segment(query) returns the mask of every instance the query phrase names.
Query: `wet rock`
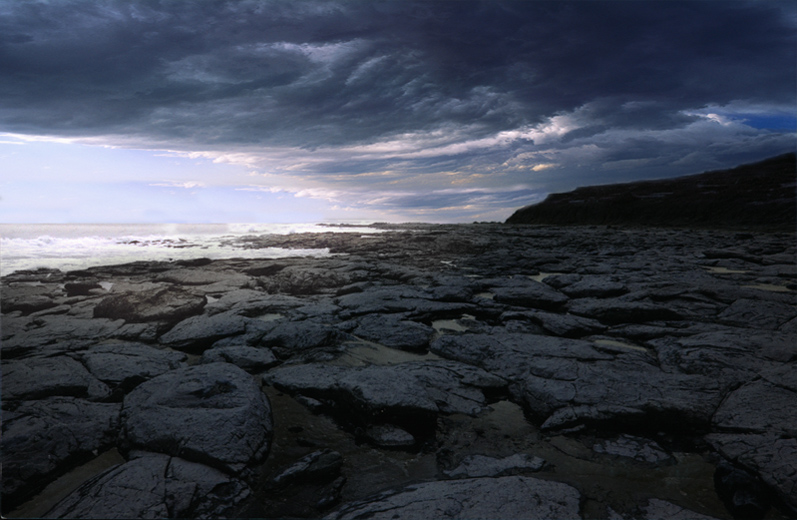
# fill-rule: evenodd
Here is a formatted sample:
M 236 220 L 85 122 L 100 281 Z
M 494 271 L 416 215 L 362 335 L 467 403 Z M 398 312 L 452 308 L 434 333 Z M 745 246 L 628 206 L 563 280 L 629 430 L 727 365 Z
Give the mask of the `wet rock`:
M 717 518 L 697 513 L 667 501 L 657 499 L 650 499 L 644 509 L 645 515 L 645 520 L 717 520 Z
M 96 291 L 102 291 L 103 289 L 99 283 L 95 281 L 82 281 L 80 282 L 69 282 L 64 285 L 64 289 L 68 297 L 83 296 L 87 296 L 92 294 Z
M 605 440 L 595 444 L 592 449 L 597 453 L 605 454 L 629 458 L 639 461 L 655 464 L 661 464 L 667 462 L 673 462 L 674 458 L 668 453 L 656 442 L 648 439 L 624 434 L 614 439 Z
M 540 470 L 544 467 L 545 463 L 544 459 L 527 454 L 516 454 L 507 457 L 501 458 L 490 457 L 482 455 L 471 455 L 464 458 L 461 464 L 454 469 L 444 473 L 447 477 L 454 478 L 494 477 L 527 472 L 535 472 Z
M 762 301 L 758 299 L 745 299 L 737 300 L 718 316 L 719 320 L 725 324 L 756 329 L 764 329 L 775 330 L 797 316 L 797 308 L 794 301 L 790 304 L 771 301 Z
M 356 336 L 366 340 L 376 342 L 388 347 L 402 350 L 415 351 L 425 351 L 435 331 L 432 327 L 421 323 L 406 320 L 402 320 L 400 316 L 390 315 L 369 315 L 360 319 L 357 326 L 352 333 Z
M 389 424 L 382 424 L 370 426 L 366 429 L 365 434 L 366 438 L 373 444 L 380 447 L 391 448 L 407 448 L 416 445 L 416 440 L 414 436 L 405 430 Z
M 528 280 L 522 282 L 513 280 L 512 283 L 506 286 L 500 287 L 494 287 L 489 290 L 494 296 L 494 300 L 498 302 L 512 305 L 542 309 L 556 309 L 560 307 L 568 301 L 568 297 L 545 284 Z
M 123 319 L 128 322 L 140 322 L 157 321 L 176 322 L 201 312 L 207 301 L 206 298 L 177 288 L 163 287 L 111 295 L 100 301 L 94 309 L 94 318 Z
M 268 453 L 272 431 L 271 412 L 268 400 L 252 377 L 241 369 L 228 363 L 211 363 L 174 370 L 143 383 L 125 397 L 122 412 L 122 435 L 127 446 L 165 453 L 210 465 L 239 474 L 248 466 L 263 460 Z
M 80 350 L 107 338 L 112 337 L 122 328 L 123 320 L 91 319 L 80 318 L 65 315 L 38 316 L 19 330 L 12 336 L 5 339 L 2 344 L 3 358 L 8 359 L 27 356 L 45 356 L 73 350 Z M 4 328 L 9 320 L 5 319 L 3 324 Z
M 112 387 L 119 387 L 122 391 L 127 392 L 143 381 L 184 365 L 186 354 L 165 350 L 157 349 L 151 346 L 139 343 L 123 342 L 96 345 L 92 347 L 82 355 L 82 360 L 86 367 L 93 376 Z
M 277 475 L 273 480 L 276 485 L 287 485 L 293 482 L 300 481 L 306 482 L 311 481 L 328 481 L 333 480 L 339 476 L 343 463 L 343 458 L 340 453 L 328 449 L 313 452 L 304 457 L 288 468 Z
M 614 277 L 595 275 L 585 275 L 579 280 L 560 289 L 561 292 L 571 298 L 606 298 L 620 296 L 629 292 L 628 287 L 624 284 L 615 280 Z
M 487 402 L 483 391 L 504 388 L 505 381 L 482 370 L 452 361 L 419 361 L 387 366 L 372 365 L 363 367 L 352 367 L 317 364 L 287 366 L 274 369 L 267 375 L 267 381 L 282 390 L 303 395 L 328 403 L 346 418 L 356 418 L 367 423 L 387 422 L 406 429 L 411 433 L 428 434 L 427 428 L 434 428 L 437 413 L 461 413 L 473 415 L 482 410 Z
M 295 356 L 302 356 L 317 350 L 328 350 L 332 352 L 338 351 L 339 344 L 344 338 L 340 331 L 330 325 L 310 320 L 294 321 L 281 322 L 262 338 L 260 344 L 271 348 L 275 355 L 280 359 L 285 359 Z
M 7 510 L 20 503 L 79 459 L 87 459 L 114 442 L 118 432 L 120 403 L 97 403 L 71 397 L 52 397 L 46 400 L 21 402 L 13 411 L 4 410 L 2 430 L 3 478 L 3 509 Z
M 0 302 L 0 308 L 4 314 L 18 311 L 25 315 L 35 312 L 54 307 L 58 305 L 56 298 L 62 295 L 60 291 L 55 286 L 49 285 L 29 285 L 16 284 L 12 285 L 4 285 Z
M 765 379 L 761 379 L 745 384 L 728 395 L 716 412 L 713 418 L 714 425 L 722 431 L 739 431 L 751 433 L 764 433 L 776 431 L 788 432 L 793 435 L 797 430 L 797 416 L 794 412 L 794 405 L 797 401 L 797 392 L 793 389 L 780 385 L 778 379 L 773 382 Z
M 479 366 L 491 373 L 512 381 L 510 390 L 529 412 L 543 420 L 542 428 L 570 428 L 586 423 L 646 423 L 648 427 L 678 424 L 679 429 L 706 426 L 721 400 L 724 388 L 717 380 L 695 375 L 668 374 L 662 371 L 646 353 L 628 349 L 598 349 L 587 341 L 522 334 L 464 334 L 456 336 L 443 336 L 432 342 L 431 351 L 439 355 Z
M 376 520 L 427 518 L 447 518 L 470 519 L 493 518 L 532 519 L 537 520 L 571 518 L 579 518 L 579 492 L 566 484 L 520 476 L 507 476 L 495 478 L 479 478 L 431 482 L 412 485 L 399 489 L 384 492 L 372 498 L 345 505 L 337 511 L 327 516 L 327 520 L 343 520 L 361 518 Z
M 714 433 L 705 437 L 727 460 L 755 475 L 776 494 L 793 515 L 797 514 L 797 439 L 792 435 L 786 435 L 778 433 Z
M 723 461 L 718 465 L 714 475 L 715 490 L 728 510 L 736 518 L 755 520 L 763 518 L 770 507 L 769 493 L 762 483 L 752 474 L 727 462 Z
M 211 271 L 205 269 L 188 268 L 184 269 L 177 269 L 171 270 L 161 273 L 154 278 L 157 281 L 163 281 L 179 285 L 200 286 L 204 285 L 217 284 L 225 286 L 229 289 L 242 288 L 252 283 L 252 279 L 248 276 L 239 273 Z
M 511 311 L 502 314 L 500 318 L 503 322 L 514 319 L 522 319 L 527 320 L 540 326 L 549 333 L 558 336 L 569 338 L 577 338 L 605 331 L 606 327 L 596 320 L 570 314 L 563 314 L 540 311 Z
M 583 298 L 569 301 L 567 308 L 571 313 L 595 319 L 608 324 L 633 323 L 640 323 L 652 321 L 682 320 L 682 316 L 671 308 L 643 301 L 629 301 L 614 299 Z
M 216 469 L 176 457 L 153 453 L 135 453 L 135 458 L 123 464 L 115 466 L 98 476 L 88 481 L 56 505 L 46 516 L 51 518 L 218 518 L 227 516 L 233 507 L 252 493 L 249 487 L 243 482 Z
M 86 397 L 97 400 L 106 397 L 110 394 L 110 390 L 106 385 L 90 374 L 82 364 L 66 356 L 60 356 L 51 358 L 30 358 L 11 361 L 2 364 L 2 395 L 4 401 L 40 399 L 51 396 L 63 396 Z
M 213 342 L 226 337 L 243 334 L 247 328 L 247 318 L 229 313 L 224 313 L 211 316 L 198 315 L 188 318 L 180 322 L 158 339 L 160 343 L 182 350 L 193 352 L 200 352 L 209 347 Z
M 237 345 L 222 346 L 214 347 L 204 352 L 200 361 L 202 363 L 226 362 L 233 364 L 249 372 L 259 372 L 280 363 L 269 349 Z

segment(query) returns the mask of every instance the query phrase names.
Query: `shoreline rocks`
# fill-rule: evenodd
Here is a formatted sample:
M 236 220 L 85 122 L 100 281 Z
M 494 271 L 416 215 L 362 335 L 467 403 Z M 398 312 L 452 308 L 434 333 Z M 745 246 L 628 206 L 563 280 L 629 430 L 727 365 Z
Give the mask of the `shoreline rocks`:
M 411 516 L 435 511 L 440 517 L 631 518 L 730 518 L 744 510 L 744 495 L 770 519 L 781 520 L 797 513 L 797 415 L 792 407 L 797 391 L 797 244 L 793 233 L 740 234 L 733 231 L 538 226 L 413 224 L 380 226 L 383 232 L 369 237 L 336 233 L 251 237 L 251 247 L 329 247 L 335 257 L 140 263 L 67 272 L 49 270 L 13 273 L 0 279 L 2 303 L 3 514 L 48 517 L 257 517 L 347 518 L 362 514 Z M 116 449 L 125 462 L 70 483 L 76 488 L 51 510 L 36 510 L 36 494 L 87 465 L 101 452 Z

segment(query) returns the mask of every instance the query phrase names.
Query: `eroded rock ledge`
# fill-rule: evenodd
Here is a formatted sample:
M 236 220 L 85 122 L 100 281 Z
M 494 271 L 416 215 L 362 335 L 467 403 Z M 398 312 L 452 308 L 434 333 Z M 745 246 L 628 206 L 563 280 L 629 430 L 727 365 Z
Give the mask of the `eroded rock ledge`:
M 797 514 L 797 275 L 794 233 L 520 226 L 478 224 L 381 226 L 379 235 L 330 234 L 248 237 L 249 247 L 329 247 L 334 257 L 139 263 L 66 272 L 47 270 L 14 273 L 2 279 L 3 515 L 74 518 L 217 517 L 446 518 L 787 518 Z

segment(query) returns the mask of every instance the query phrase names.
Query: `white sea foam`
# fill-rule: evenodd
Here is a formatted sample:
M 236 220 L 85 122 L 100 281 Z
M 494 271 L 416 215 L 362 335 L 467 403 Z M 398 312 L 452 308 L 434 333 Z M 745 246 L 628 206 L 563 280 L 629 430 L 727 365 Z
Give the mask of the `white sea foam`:
M 329 256 L 329 249 L 293 249 L 275 248 L 247 249 L 239 239 L 244 236 L 312 232 L 339 232 L 370 233 L 379 232 L 373 228 L 320 226 L 315 224 L 205 224 L 199 225 L 179 224 L 127 225 L 80 225 L 0 224 L 0 276 L 19 270 L 44 267 L 65 270 L 81 269 L 93 266 L 120 264 L 140 260 L 183 260 L 204 257 L 213 259 L 230 258 L 276 258 L 292 256 Z

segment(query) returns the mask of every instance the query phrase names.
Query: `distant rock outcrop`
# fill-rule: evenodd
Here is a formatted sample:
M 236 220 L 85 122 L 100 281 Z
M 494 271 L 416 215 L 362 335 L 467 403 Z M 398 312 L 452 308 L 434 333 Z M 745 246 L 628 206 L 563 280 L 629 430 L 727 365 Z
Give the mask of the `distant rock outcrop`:
M 795 153 L 789 153 L 752 164 L 744 165 L 728 170 L 714 171 L 677 178 L 578 188 L 570 192 L 551 194 L 542 202 L 519 209 L 506 222 L 510 224 L 614 224 L 658 226 L 744 229 L 748 228 L 792 231 L 797 229 L 797 210 L 795 191 L 797 181 Z

